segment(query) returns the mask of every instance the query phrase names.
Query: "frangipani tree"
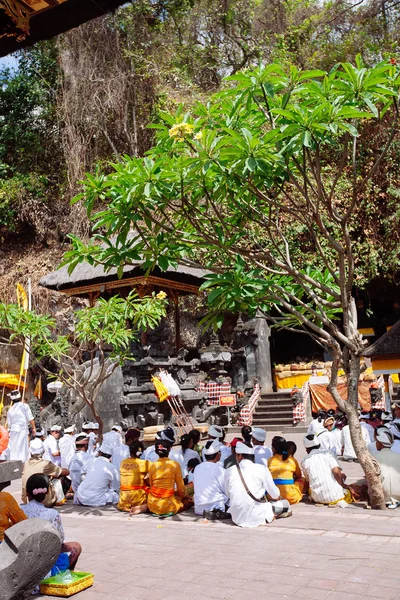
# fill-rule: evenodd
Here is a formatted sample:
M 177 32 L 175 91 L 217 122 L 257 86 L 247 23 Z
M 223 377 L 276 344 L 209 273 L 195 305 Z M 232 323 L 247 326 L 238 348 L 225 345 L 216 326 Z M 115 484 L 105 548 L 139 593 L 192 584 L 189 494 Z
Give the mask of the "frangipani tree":
M 212 97 L 208 104 L 197 104 L 190 114 L 160 114 L 164 124 L 153 125 L 158 130 L 155 146 L 144 159 L 125 157 L 121 163 L 111 165 L 111 173 L 86 177 L 79 200 L 84 200 L 97 238 L 87 245 L 72 237 L 73 249 L 64 257 L 72 270 L 77 263 L 86 260 L 117 268 L 144 257 L 149 270 L 156 264 L 164 269 L 179 262 L 191 266 L 201 266 L 213 271 L 203 288 L 208 292 L 209 313 L 205 324 L 221 325 L 224 311 L 263 311 L 270 321 L 285 329 L 307 333 L 330 353 L 333 363 L 329 390 L 340 409 L 347 413 L 355 451 L 367 477 L 372 506 L 384 508 L 378 465 L 363 443 L 358 417 L 358 383 L 364 343 L 357 327 L 357 314 L 353 291 L 357 278 L 363 278 L 368 258 L 358 254 L 359 207 L 370 200 L 370 186 L 398 132 L 399 68 L 389 61 L 367 69 L 359 59 L 357 64 L 337 64 L 330 72 L 298 70 L 295 66 L 268 65 L 229 77 L 226 89 Z M 347 377 L 348 398 L 344 402 L 337 390 L 338 365 L 343 364 Z M 380 128 L 381 147 L 370 149 L 366 142 L 368 127 Z M 138 234 L 129 240 L 128 232 L 134 229 Z M 109 241 L 116 234 L 116 244 Z M 362 222 L 361 231 L 369 225 Z
M 56 375 L 46 367 L 43 362 L 53 361 L 57 370 L 56 376 L 88 406 L 94 418 L 99 424 L 99 436 L 102 437 L 103 423 L 97 402 L 102 385 L 125 360 L 134 360 L 131 354 L 131 344 L 138 339 L 138 332 L 155 328 L 166 314 L 166 294 L 162 292 L 140 298 L 134 291 L 125 298 L 114 296 L 107 300 L 100 298 L 94 306 L 81 309 L 75 313 L 74 331 L 69 335 L 58 334 L 56 320 L 52 317 L 32 311 L 26 311 L 14 304 L 0 304 L 0 328 L 11 333 L 10 340 L 23 344 L 25 338 L 30 338 L 30 353 L 36 363 L 51 376 Z M 87 367 L 83 375 L 81 366 L 84 362 Z

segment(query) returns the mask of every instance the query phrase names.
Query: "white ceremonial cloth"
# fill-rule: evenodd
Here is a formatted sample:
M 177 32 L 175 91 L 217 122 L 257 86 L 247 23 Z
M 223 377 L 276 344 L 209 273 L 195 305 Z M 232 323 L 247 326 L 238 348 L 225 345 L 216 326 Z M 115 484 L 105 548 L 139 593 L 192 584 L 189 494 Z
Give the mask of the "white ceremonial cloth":
M 111 462 L 119 471 L 121 463 L 124 459 L 131 457 L 130 456 L 130 452 L 129 448 L 130 447 L 125 444 L 121 444 L 123 445 L 118 446 L 113 449 L 113 452 Z
M 181 447 L 177 447 L 172 449 L 169 455 L 170 459 L 178 462 L 181 468 L 182 476 L 184 478 L 188 476 L 188 470 L 187 465 L 190 459 L 196 458 L 200 460 L 197 452 L 192 449 L 187 449 L 184 454 Z
M 257 464 L 261 464 L 267 467 L 268 465 L 268 459 L 272 457 L 273 454 L 271 449 L 268 447 L 260 445 L 254 445 L 254 449 L 255 463 Z
M 236 467 L 232 467 L 225 471 L 225 489 L 229 500 L 230 506 L 229 511 L 235 524 L 242 527 L 255 527 L 272 521 L 274 517 L 273 509 L 270 502 L 260 503 L 253 500 L 247 493 L 240 478 L 238 471 Z M 277 499 L 280 495 L 280 491 L 274 483 L 270 471 L 264 466 L 246 459 L 241 461 L 239 465 L 248 488 L 256 498 L 261 498 L 267 492 L 272 499 Z
M 109 431 L 103 435 L 103 442 L 108 444 L 112 446 L 112 448 L 115 448 L 122 445 L 123 441 L 121 436 L 118 432 L 114 431 Z
M 20 401 L 13 404 L 10 408 L 7 414 L 7 422 L 9 433 L 9 438 L 10 460 L 20 460 L 24 462 L 28 459 L 29 455 L 28 441 L 29 423 L 33 419 L 33 415 L 28 404 L 27 404 Z
M 103 506 L 109 503 L 116 504 L 119 498 L 120 477 L 119 472 L 103 455 L 88 461 L 84 464 L 81 471 L 84 478 L 80 484 L 75 495 L 74 502 L 76 500 L 83 505 L 90 506 Z
M 351 439 L 349 425 L 343 426 L 342 434 L 343 457 L 346 459 L 355 459 L 357 458 L 355 453 Z M 370 435 L 366 428 L 361 427 L 362 436 L 364 440 L 367 445 L 371 443 Z
M 340 429 L 334 429 L 331 431 L 327 430 L 327 432 L 330 438 L 330 447 L 333 452 L 338 456 L 341 456 L 342 452 L 342 434 Z
M 313 419 L 310 423 L 307 431 L 307 435 L 316 434 L 321 428 L 321 422 L 317 419 Z
M 59 447 L 61 455 L 61 467 L 68 469 L 71 461 L 75 453 L 75 435 L 71 434 L 65 434 L 59 441 Z
M 336 454 L 335 449 L 333 442 L 332 436 L 331 436 L 329 431 L 323 427 L 320 431 L 316 433 L 317 438 L 320 445 L 321 449 L 328 450 L 330 450 Z
M 380 465 L 381 471 L 381 478 L 385 500 L 387 502 L 392 502 L 393 500 L 400 501 L 400 454 L 394 452 L 390 449 L 384 448 L 377 452 L 374 456 Z
M 96 452 L 96 446 L 98 438 L 97 434 L 93 433 L 95 432 L 91 432 L 88 434 L 89 438 L 88 449 L 88 453 L 92 456 L 94 456 Z
M 369 424 L 362 421 L 360 421 L 361 428 L 368 433 L 370 442 L 371 444 L 374 440 L 374 433 L 375 431 L 373 427 Z
M 60 452 L 59 441 L 60 440 L 56 440 L 54 436 L 50 434 L 44 442 L 44 446 L 47 453 L 49 457 L 49 460 L 58 466 L 61 466 L 61 456 L 54 456 L 54 452 Z
M 314 502 L 326 504 L 337 501 L 343 498 L 345 493 L 343 488 L 336 480 L 332 472 L 332 468 L 339 467 L 337 460 L 329 450 L 312 450 L 301 462 L 302 469 L 306 479 L 309 483 L 311 497 Z
M 93 458 L 87 452 L 79 450 L 75 452 L 70 462 L 69 468 L 70 472 L 69 476 L 71 480 L 72 484 L 72 488 L 75 493 L 79 486 L 82 481 L 82 470 L 88 461 Z
M 152 445 L 145 449 L 142 456 L 141 455 L 141 459 L 150 461 L 151 462 L 156 462 L 159 458 L 158 454 L 155 451 L 155 445 Z
M 225 469 L 219 463 L 205 462 L 198 465 L 193 472 L 194 496 L 194 508 L 195 514 L 202 515 L 204 510 L 212 510 L 215 508 L 225 511 L 225 505 L 228 504 L 228 497 L 225 490 Z

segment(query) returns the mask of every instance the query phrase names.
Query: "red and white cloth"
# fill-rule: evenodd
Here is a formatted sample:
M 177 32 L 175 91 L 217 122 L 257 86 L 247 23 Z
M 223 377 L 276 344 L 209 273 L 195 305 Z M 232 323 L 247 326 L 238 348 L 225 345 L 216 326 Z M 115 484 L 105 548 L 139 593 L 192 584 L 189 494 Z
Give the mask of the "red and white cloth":
M 229 382 L 222 382 L 224 383 L 217 382 L 208 382 L 200 381 L 196 387 L 196 391 L 200 393 L 205 393 L 207 397 L 207 405 L 218 405 L 220 396 L 223 396 L 231 393 L 231 386 Z
M 303 401 L 293 407 L 293 424 L 297 424 L 297 423 L 306 421 L 306 401 L 309 395 L 309 385 L 308 380 L 302 387 L 299 391 L 303 398 Z
M 256 384 L 247 405 L 241 409 L 238 419 L 237 424 L 241 426 L 251 426 L 253 421 L 253 414 L 259 399 L 260 399 L 260 388 L 258 384 Z

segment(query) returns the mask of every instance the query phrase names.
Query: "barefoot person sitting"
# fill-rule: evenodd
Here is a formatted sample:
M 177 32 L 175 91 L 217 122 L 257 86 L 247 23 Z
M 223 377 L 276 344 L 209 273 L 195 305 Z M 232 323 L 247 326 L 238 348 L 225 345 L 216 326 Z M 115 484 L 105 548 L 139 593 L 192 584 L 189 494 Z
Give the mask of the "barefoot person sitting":
M 74 569 L 82 550 L 81 545 L 77 542 L 65 542 L 65 536 L 60 514 L 56 509 L 44 507 L 44 502 L 50 486 L 49 477 L 43 474 L 34 474 L 29 477 L 26 484 L 26 489 L 29 503 L 20 507 L 28 518 L 39 518 L 50 522 L 58 532 L 62 542 L 61 553 L 69 553 L 69 565 L 70 571 Z
M 305 482 L 302 477 L 302 473 L 299 465 L 296 459 L 289 454 L 289 448 L 288 443 L 283 437 L 275 436 L 272 440 L 272 447 L 273 455 L 268 461 L 268 467 L 271 473 L 275 485 L 279 488 L 281 497 L 286 499 L 291 504 L 296 504 L 302 500 Z
M 143 442 L 136 440 L 129 446 L 130 454 L 130 458 L 125 459 L 121 462 L 120 469 L 120 493 L 118 509 L 133 514 L 139 514 L 147 511 L 147 494 L 148 488 L 145 482 L 145 478 L 147 477 L 150 463 L 146 460 L 141 459 L 144 449 Z
M 192 499 L 185 498 L 185 488 L 179 463 L 168 458 L 171 445 L 168 441 L 162 440 L 158 440 L 155 446 L 155 450 L 159 458 L 157 461 L 152 463 L 149 468 L 149 477 L 150 489 L 148 495 L 148 505 L 149 511 L 155 515 L 162 517 L 171 516 L 186 509 L 193 504 Z

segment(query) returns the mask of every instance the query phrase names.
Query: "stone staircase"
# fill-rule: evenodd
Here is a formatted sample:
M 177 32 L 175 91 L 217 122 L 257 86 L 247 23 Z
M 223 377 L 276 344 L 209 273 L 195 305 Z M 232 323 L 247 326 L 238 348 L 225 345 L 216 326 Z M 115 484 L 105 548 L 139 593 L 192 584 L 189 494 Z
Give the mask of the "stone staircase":
M 265 428 L 268 431 L 280 431 L 289 429 L 293 431 L 300 432 L 306 431 L 307 427 L 301 423 L 293 427 L 293 416 L 292 401 L 290 397 L 290 391 L 287 392 L 274 392 L 263 394 L 258 402 L 256 409 L 253 415 L 253 426 Z

